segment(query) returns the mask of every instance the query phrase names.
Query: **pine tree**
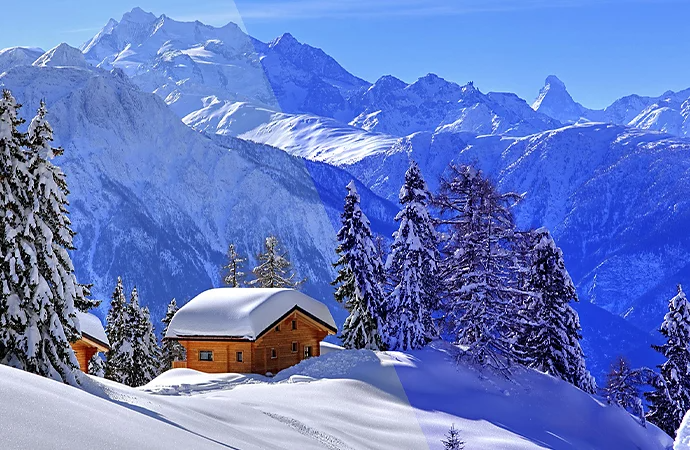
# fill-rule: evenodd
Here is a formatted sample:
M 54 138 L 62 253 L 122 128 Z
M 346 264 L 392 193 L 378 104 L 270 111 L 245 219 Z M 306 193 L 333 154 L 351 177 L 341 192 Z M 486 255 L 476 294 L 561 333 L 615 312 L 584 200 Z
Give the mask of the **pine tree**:
M 70 271 L 71 263 L 66 251 L 72 245 L 53 233 L 62 229 L 52 222 L 69 223 L 66 217 L 66 200 L 58 206 L 48 192 L 47 184 L 55 183 L 54 177 L 41 169 L 47 166 L 53 168 L 53 173 L 62 173 L 44 159 L 37 161 L 36 155 L 42 150 L 49 149 L 50 128 L 45 119 L 45 107 L 41 109 L 29 128 L 29 133 L 21 133 L 17 128 L 24 122 L 16 115 L 19 107 L 9 91 L 4 91 L 0 103 L 0 216 L 0 287 L 0 363 L 31 372 L 73 385 L 77 384 L 78 363 L 68 342 L 78 339 L 80 333 L 76 316 L 75 299 L 83 292 Z M 59 180 L 64 184 L 64 177 Z
M 677 295 L 670 300 L 668 312 L 665 316 L 659 331 L 667 339 L 663 345 L 652 347 L 665 357 L 666 361 L 660 367 L 661 375 L 655 384 L 653 391 L 645 394 L 650 406 L 647 419 L 671 436 L 674 436 L 685 414 L 690 408 L 690 306 L 680 284 Z
M 161 320 L 164 325 L 162 334 L 163 338 L 161 352 L 161 366 L 160 371 L 163 372 L 172 368 L 174 361 L 180 361 L 184 360 L 185 354 L 185 348 L 176 340 L 166 340 L 165 336 L 171 321 L 178 309 L 176 299 L 172 299 L 168 306 L 165 317 Z
M 227 255 L 227 264 L 223 266 L 225 273 L 223 280 L 225 284 L 231 287 L 240 287 L 244 284 L 245 274 L 242 270 L 243 266 L 247 259 L 242 257 L 237 252 L 235 244 L 229 244 Z
M 154 331 L 148 308 L 140 306 L 138 292 L 135 286 L 132 292 L 129 304 L 127 306 L 131 320 L 129 330 L 129 340 L 132 350 L 132 363 L 130 367 L 126 368 L 125 373 L 124 384 L 135 387 L 141 386 L 147 383 L 157 376 L 160 365 L 160 351 Z
M 638 417 L 643 427 L 645 423 L 645 418 L 642 403 L 638 386 L 640 383 L 640 372 L 631 368 L 629 363 L 624 357 L 618 357 L 611 367 L 607 380 L 606 386 L 602 390 L 602 394 L 609 404 L 613 404 L 622 407 Z
M 100 353 L 95 353 L 88 363 L 88 373 L 91 375 L 102 378 L 105 377 L 105 363 Z
M 27 252 L 23 240 L 23 234 L 26 210 L 31 207 L 31 199 L 27 197 L 29 180 L 26 155 L 22 148 L 26 143 L 26 136 L 17 129 L 24 121 L 17 116 L 19 106 L 9 91 L 4 90 L 0 102 L 0 217 L 0 254 L 2 266 L 0 272 L 2 292 L 0 292 L 0 363 L 30 371 L 29 351 L 26 333 L 29 323 L 31 311 L 27 311 L 27 299 L 30 295 L 29 272 L 31 268 L 31 252 Z
M 440 194 L 434 199 L 441 212 L 440 227 L 446 231 L 443 249 L 444 256 L 441 267 L 441 274 L 444 284 L 445 297 L 442 305 L 444 332 L 450 335 L 457 343 L 468 347 L 462 356 L 471 358 L 481 366 L 489 366 L 506 374 L 509 366 L 514 359 L 513 348 L 518 325 L 515 315 L 514 301 L 516 296 L 515 276 L 511 271 L 514 256 L 511 247 L 515 232 L 515 228 L 511 208 L 521 197 L 514 193 L 499 193 L 490 181 L 481 172 L 470 166 L 459 166 L 451 165 L 449 169 L 452 177 L 441 179 Z
M 100 302 L 88 298 L 90 286 L 79 284 L 76 279 L 74 267 L 68 251 L 75 250 L 73 243 L 74 232 L 72 231 L 67 208 L 69 204 L 67 197 L 69 193 L 64 172 L 52 163 L 52 159 L 64 153 L 64 149 L 52 147 L 53 135 L 52 128 L 46 119 L 47 111 L 45 103 L 41 102 L 37 115 L 31 122 L 28 129 L 29 150 L 28 159 L 30 175 L 34 183 L 33 191 L 37 194 L 36 213 L 34 217 L 39 232 L 39 265 L 45 273 L 44 278 L 48 281 L 53 297 L 71 303 L 79 310 L 85 312 L 92 308 L 99 306 Z
M 388 255 L 389 250 L 387 246 L 386 239 L 383 235 L 376 233 L 372 233 L 373 237 L 372 239 L 374 244 L 376 257 L 382 261 L 387 261 Z
M 258 266 L 254 268 L 253 273 L 256 278 L 248 283 L 251 287 L 271 288 L 298 288 L 304 281 L 295 281 L 296 276 L 292 269 L 292 265 L 287 257 L 287 253 L 280 250 L 278 239 L 274 236 L 268 236 L 265 241 L 265 251 L 258 254 L 257 259 L 261 262 Z
M 123 382 L 127 368 L 132 365 L 131 346 L 128 329 L 130 325 L 130 319 L 122 279 L 118 277 L 116 286 L 111 298 L 110 309 L 106 317 L 106 325 L 105 329 L 110 345 L 110 350 L 107 355 L 106 366 L 106 378 L 119 382 Z
M 387 300 L 387 320 L 384 327 L 384 337 L 390 350 L 420 349 L 437 335 L 431 314 L 438 306 L 439 282 L 438 276 L 439 262 L 438 239 L 427 208 L 431 197 L 417 164 L 413 162 L 405 175 L 405 182 L 400 191 L 399 197 L 402 208 L 395 219 L 399 224 L 399 230 L 395 232 L 391 252 L 386 264 L 386 270 L 394 287 Z
M 580 325 L 578 315 L 569 303 L 578 301 L 574 285 L 566 269 L 561 250 L 557 247 L 547 229 L 543 228 L 524 235 L 528 243 L 528 267 L 525 285 L 521 286 L 530 295 L 523 296 L 518 315 L 523 319 L 523 327 L 520 333 L 516 347 L 521 362 L 527 366 L 552 375 L 569 382 L 588 393 L 596 393 L 596 385 L 593 378 L 586 369 L 584 354 L 580 345 Z
M 443 445 L 445 450 L 464 450 L 464 442 L 460 439 L 460 435 L 459 431 L 455 428 L 453 423 L 450 428 L 448 432 L 445 436 L 446 439 L 442 440 Z
M 382 261 L 377 257 L 368 219 L 360 209 L 360 199 L 353 180 L 347 185 L 348 193 L 345 199 L 344 211 L 341 216 L 343 226 L 337 234 L 339 244 L 336 251 L 340 257 L 334 266 L 338 268 L 338 275 L 332 284 L 336 287 L 335 298 L 338 302 L 343 303 L 350 314 L 344 324 L 341 336 L 343 344 L 346 348 L 368 349 L 377 350 L 383 347 L 380 331 L 385 320 L 384 295 L 382 288 L 384 280 L 384 271 Z

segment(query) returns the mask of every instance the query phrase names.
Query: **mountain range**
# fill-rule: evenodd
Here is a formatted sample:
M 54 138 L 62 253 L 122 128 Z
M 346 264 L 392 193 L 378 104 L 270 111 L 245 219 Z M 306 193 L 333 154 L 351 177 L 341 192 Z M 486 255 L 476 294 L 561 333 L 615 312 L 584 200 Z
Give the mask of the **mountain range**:
M 511 93 L 483 93 L 471 83 L 460 85 L 429 74 L 410 84 L 387 74 L 372 84 L 351 74 L 323 51 L 299 42 L 288 33 L 267 44 L 251 37 L 234 24 L 216 28 L 197 22 L 181 22 L 135 9 L 112 21 L 78 50 L 63 43 L 50 51 L 20 47 L 0 51 L 0 85 L 11 89 L 29 116 L 45 98 L 58 143 L 67 150 L 59 162 L 68 175 L 72 217 L 77 236 L 74 258 L 80 279 L 94 283 L 97 298 L 107 299 L 118 275 L 139 289 L 143 300 L 159 318 L 171 297 L 183 301 L 220 282 L 219 271 L 227 244 L 233 242 L 253 260 L 269 232 L 279 235 L 309 293 L 326 300 L 341 323 L 346 312 L 332 300 L 333 252 L 345 185 L 353 177 L 359 182 L 364 208 L 377 233 L 391 236 L 398 192 L 411 157 L 418 162 L 433 191 L 449 162 L 475 163 L 504 189 L 526 194 L 515 215 L 521 228 L 548 226 L 565 253 L 567 266 L 577 285 L 585 346 L 593 372 L 600 377 L 617 353 L 625 353 L 637 364 L 655 365 L 657 358 L 649 346 L 677 282 L 688 282 L 688 185 L 690 141 L 686 140 L 684 120 L 690 90 L 652 97 L 628 96 L 597 112 L 575 102 L 559 78 L 550 75 L 533 105 Z
M 690 114 L 690 88 L 678 92 L 668 91 L 657 97 L 630 95 L 617 100 L 602 110 L 595 110 L 589 109 L 576 102 L 569 94 L 564 83 L 555 76 L 551 74 L 547 79 L 532 107 L 536 111 L 541 112 L 565 124 L 581 122 L 602 122 L 628 126 L 645 130 L 657 131 L 683 137 L 687 136 L 690 129 L 688 118 Z

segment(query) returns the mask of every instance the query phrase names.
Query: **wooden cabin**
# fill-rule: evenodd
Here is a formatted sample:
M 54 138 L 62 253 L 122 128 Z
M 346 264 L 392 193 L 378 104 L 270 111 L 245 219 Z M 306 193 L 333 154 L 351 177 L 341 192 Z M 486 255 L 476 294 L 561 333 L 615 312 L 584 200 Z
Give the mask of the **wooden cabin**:
M 182 307 L 174 316 L 164 339 L 175 339 L 186 349 L 186 361 L 174 361 L 173 368 L 187 368 L 210 373 L 241 373 L 274 374 L 307 358 L 320 355 L 320 343 L 327 335 L 337 333 L 337 327 L 327 307 L 322 303 L 298 291 L 287 289 L 219 288 L 203 292 Z
M 88 373 L 88 364 L 90 360 L 96 353 L 109 351 L 109 343 L 102 324 L 99 318 L 92 314 L 88 313 L 77 312 L 77 316 L 82 330 L 82 338 L 71 344 L 80 367 L 83 372 Z

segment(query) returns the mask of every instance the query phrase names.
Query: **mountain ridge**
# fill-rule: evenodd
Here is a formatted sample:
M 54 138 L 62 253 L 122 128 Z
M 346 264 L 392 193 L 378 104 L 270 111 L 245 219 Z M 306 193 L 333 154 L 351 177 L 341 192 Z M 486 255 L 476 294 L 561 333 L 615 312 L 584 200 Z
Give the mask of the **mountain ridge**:
M 574 101 L 568 92 L 564 83 L 552 74 L 547 79 L 537 98 L 532 105 L 532 108 L 566 124 L 571 124 L 585 121 L 610 123 L 618 125 L 623 125 L 650 131 L 657 131 L 687 138 L 690 134 L 690 88 L 676 92 L 668 90 L 659 96 L 642 96 L 634 94 L 622 97 L 616 100 L 612 104 L 601 110 L 589 109 Z

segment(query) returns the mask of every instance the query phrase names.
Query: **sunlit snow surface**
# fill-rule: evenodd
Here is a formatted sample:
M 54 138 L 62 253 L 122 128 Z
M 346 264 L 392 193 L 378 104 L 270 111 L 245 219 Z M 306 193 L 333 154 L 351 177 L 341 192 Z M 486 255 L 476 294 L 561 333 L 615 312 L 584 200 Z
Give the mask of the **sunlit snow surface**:
M 666 449 L 672 440 L 650 424 L 645 429 L 622 409 L 605 405 L 568 384 L 532 371 L 516 371 L 513 381 L 452 363 L 454 348 L 439 344 L 440 348 L 407 353 L 393 352 L 377 354 L 369 351 L 333 351 L 321 357 L 312 358 L 269 379 L 258 375 L 206 374 L 186 369 L 170 370 L 142 388 L 134 389 L 96 378 L 86 378 L 83 391 L 6 367 L 0 367 L 0 397 L 3 401 L 0 413 L 4 431 L 0 436 L 0 446 L 6 448 L 58 449 L 129 448 L 166 449 L 174 448 L 295 449 L 438 449 L 444 432 L 454 423 L 469 448 L 494 449 Z M 40 424 L 27 433 L 26 423 Z M 89 433 L 84 433 L 84 424 L 88 424 Z
M 690 450 L 690 410 L 685 416 L 677 433 L 674 445 L 674 450 Z

